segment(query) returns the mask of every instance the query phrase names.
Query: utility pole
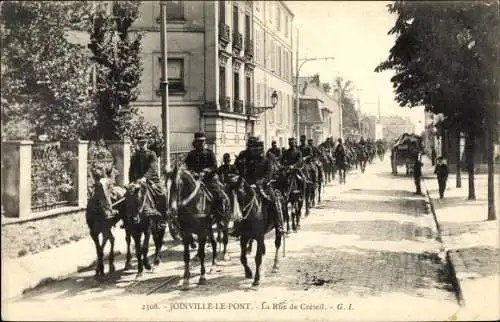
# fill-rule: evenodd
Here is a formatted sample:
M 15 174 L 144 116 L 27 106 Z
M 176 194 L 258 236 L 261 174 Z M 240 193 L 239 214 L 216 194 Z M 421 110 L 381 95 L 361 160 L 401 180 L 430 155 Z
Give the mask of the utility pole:
M 297 27 L 297 33 L 296 54 L 296 139 L 298 140 L 300 136 L 300 115 L 299 88 L 299 30 Z
M 168 172 L 171 166 L 170 159 L 170 140 L 169 117 L 169 104 L 168 100 L 169 92 L 168 84 L 167 63 L 168 58 L 167 57 L 168 50 L 167 41 L 167 9 L 165 1 L 160 1 L 161 13 L 161 31 L 160 29 L 161 55 L 162 61 L 161 68 L 162 76 L 161 83 L 162 105 L 162 132 L 165 146 L 162 152 L 162 159 L 165 161 L 163 162 Z

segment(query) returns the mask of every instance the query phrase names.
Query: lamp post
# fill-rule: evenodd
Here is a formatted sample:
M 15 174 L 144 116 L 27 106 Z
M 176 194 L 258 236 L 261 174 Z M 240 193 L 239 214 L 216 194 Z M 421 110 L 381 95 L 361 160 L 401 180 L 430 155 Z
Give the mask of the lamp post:
M 161 31 L 160 29 L 161 54 L 162 62 L 161 67 L 162 77 L 161 81 L 162 107 L 162 132 L 164 140 L 165 146 L 162 152 L 162 159 L 164 160 L 164 164 L 167 170 L 170 170 L 170 141 L 169 118 L 169 105 L 168 100 L 169 90 L 168 85 L 167 62 L 167 55 L 168 51 L 167 46 L 167 11 L 166 2 L 160 0 L 161 12 Z
M 272 95 L 271 96 L 271 106 L 260 106 L 262 107 L 253 106 L 245 112 L 247 112 L 247 119 L 249 123 L 251 116 L 255 116 L 264 112 L 265 112 L 270 109 L 274 109 L 276 106 L 278 102 L 278 95 L 276 91 L 273 91 Z M 267 148 L 268 139 L 267 141 L 267 118 L 265 121 L 264 143 Z M 254 134 L 253 132 L 252 135 Z

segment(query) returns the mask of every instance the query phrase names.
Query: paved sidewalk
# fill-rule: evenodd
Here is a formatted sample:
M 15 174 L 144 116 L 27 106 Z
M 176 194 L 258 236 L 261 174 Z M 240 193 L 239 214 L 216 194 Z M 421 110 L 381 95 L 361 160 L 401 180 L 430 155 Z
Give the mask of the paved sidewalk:
M 2 255 L 2 301 L 9 299 L 20 297 L 26 289 L 33 288 L 45 280 L 56 279 L 74 273 L 95 263 L 96 255 L 95 246 L 90 236 L 81 240 L 72 243 L 35 254 L 12 259 Z M 126 248 L 124 230 L 119 229 L 118 224 L 114 231 L 115 237 L 115 254 L 125 253 Z M 105 254 L 109 253 L 109 242 L 106 248 Z M 78 261 L 74 260 L 78 257 Z
M 497 221 L 487 221 L 487 175 L 475 175 L 476 201 L 468 201 L 468 183 L 467 174 L 462 174 L 462 188 L 456 188 L 456 176 L 452 173 L 448 179 L 444 199 L 440 200 L 437 181 L 430 166 L 430 161 L 425 162 L 424 174 L 427 178 L 424 183 L 434 210 L 446 255 L 455 273 L 460 294 L 462 298 L 463 310 L 458 311 L 455 319 L 492 320 L 500 320 L 500 258 L 498 209 L 500 209 L 498 184 L 500 180 L 500 175 L 495 175 Z

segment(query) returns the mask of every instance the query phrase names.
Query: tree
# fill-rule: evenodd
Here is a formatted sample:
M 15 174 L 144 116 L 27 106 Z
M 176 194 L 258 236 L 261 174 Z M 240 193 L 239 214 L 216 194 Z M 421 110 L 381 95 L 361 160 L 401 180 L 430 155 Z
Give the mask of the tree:
M 342 117 L 343 127 L 351 129 L 358 128 L 358 115 L 354 107 L 354 101 L 352 97 L 353 83 L 349 80 L 346 81 L 340 76 L 335 79 L 335 84 L 333 84 L 334 89 L 334 93 L 339 96 L 336 97 L 337 101 L 340 99 L 342 111 Z
M 2 110 L 2 135 L 15 139 L 28 139 L 45 133 L 51 140 L 74 139 L 85 137 L 88 129 L 93 125 L 94 121 L 88 95 L 88 63 L 82 46 L 69 43 L 65 36 L 66 31 L 73 28 L 77 22 L 84 18 L 86 2 L 73 2 L 9 1 L 2 4 L 0 16 L 2 50 L 1 48 L 2 78 L 1 98 Z
M 487 102 L 495 96 L 487 93 L 499 92 L 491 71 L 491 66 L 496 66 L 498 60 L 490 61 L 491 65 L 485 63 L 489 57 L 494 57 L 494 37 L 490 37 L 490 45 L 483 45 L 491 34 L 498 34 L 498 19 L 489 19 L 493 11 L 487 8 L 492 5 L 485 2 L 468 3 L 464 2 L 449 3 L 445 6 L 424 2 L 413 3 L 404 1 L 396 1 L 388 10 L 398 14 L 396 23 L 389 33 L 398 35 L 395 45 L 391 50 L 388 60 L 377 66 L 376 71 L 394 69 L 396 73 L 392 80 L 396 93 L 396 100 L 403 106 L 411 106 L 424 105 L 429 110 L 437 114 L 442 112 L 448 119 L 447 125 L 451 124 L 453 130 L 466 132 L 466 150 L 469 179 L 469 199 L 475 199 L 474 178 L 474 155 L 475 139 L 485 133 L 487 120 L 491 118 Z M 485 55 L 481 56 L 483 50 Z
M 139 9 L 140 3 L 135 1 L 114 1 L 110 3 L 99 4 L 95 11 L 90 29 L 91 41 L 88 47 L 94 55 L 92 59 L 96 64 L 96 90 L 95 97 L 98 128 L 98 136 L 107 140 L 115 140 L 124 138 L 128 133 L 133 119 L 137 114 L 137 108 L 131 104 L 137 99 L 139 93 L 138 88 L 142 71 L 142 65 L 140 56 L 142 33 L 131 33 L 130 26 L 139 18 Z

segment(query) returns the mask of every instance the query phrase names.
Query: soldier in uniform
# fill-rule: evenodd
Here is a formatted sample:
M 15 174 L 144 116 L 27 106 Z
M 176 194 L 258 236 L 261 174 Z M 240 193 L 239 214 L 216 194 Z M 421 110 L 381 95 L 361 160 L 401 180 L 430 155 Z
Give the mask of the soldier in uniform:
M 218 168 L 217 173 L 219 177 L 222 181 L 224 183 L 228 182 L 229 176 L 232 174 L 237 174 L 238 172 L 235 166 L 236 165 L 231 164 L 231 158 L 229 153 L 224 153 L 223 158 L 223 164 Z
M 303 159 L 304 158 L 312 155 L 312 151 L 310 147 L 306 143 L 306 137 L 305 135 L 301 135 L 300 138 L 300 143 L 299 150 L 301 151 Z
M 289 149 L 285 150 L 282 156 L 282 165 L 286 167 L 295 166 L 298 171 L 301 180 L 304 185 L 308 182 L 307 178 L 301 169 L 303 164 L 302 159 L 302 152 L 297 148 L 295 138 L 289 138 Z
M 311 154 L 314 160 L 317 160 L 320 156 L 321 153 L 319 149 L 314 145 L 313 140 L 314 139 L 310 139 L 309 138 L 308 143 L 309 148 L 310 146 Z
M 244 175 L 245 167 L 245 165 L 247 161 L 250 157 L 250 146 L 258 142 L 258 138 L 252 136 L 247 139 L 246 149 L 240 152 L 237 157 L 234 164 L 238 171 L 239 175 Z
M 277 160 L 281 158 L 281 149 L 277 147 L 277 144 L 275 140 L 274 139 L 271 143 L 271 148 L 267 151 L 266 156 L 268 158 L 269 158 L 269 154 L 273 154 Z
M 215 203 L 217 208 L 216 209 L 220 214 L 224 214 L 229 207 L 229 199 L 223 189 L 222 185 L 219 181 L 216 173 L 217 167 L 215 155 L 210 149 L 205 148 L 205 141 L 206 139 L 204 133 L 198 132 L 194 134 L 194 139 L 193 146 L 196 148 L 189 152 L 185 160 L 185 162 L 187 169 L 201 176 L 203 181 L 214 198 Z
M 278 201 L 276 197 L 275 192 L 271 185 L 267 184 L 273 179 L 273 168 L 270 160 L 264 156 L 263 152 L 264 142 L 256 142 L 252 139 L 247 146 L 248 156 L 244 165 L 245 169 L 243 177 L 263 198 L 264 202 L 268 202 L 270 205 L 271 214 L 273 217 L 277 230 L 282 233 L 284 232 L 283 225 L 283 220 L 279 205 L 277 205 Z M 233 229 L 230 233 L 230 235 L 235 236 L 239 235 L 240 226 L 240 222 L 235 222 Z
M 162 218 L 159 224 L 161 228 L 166 228 L 166 222 L 167 211 L 166 206 L 166 194 L 164 190 L 161 186 L 158 174 L 158 165 L 156 153 L 147 148 L 147 138 L 140 134 L 137 138 L 137 143 L 138 147 L 136 151 L 131 157 L 129 173 L 129 182 L 134 182 L 138 180 L 147 187 L 148 191 L 152 194 L 156 209 L 161 214 Z

